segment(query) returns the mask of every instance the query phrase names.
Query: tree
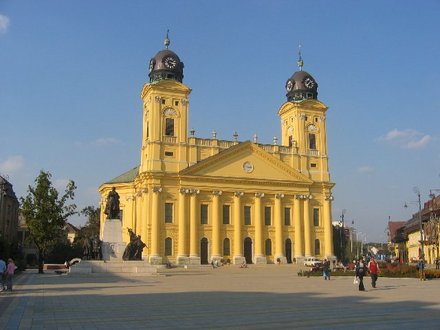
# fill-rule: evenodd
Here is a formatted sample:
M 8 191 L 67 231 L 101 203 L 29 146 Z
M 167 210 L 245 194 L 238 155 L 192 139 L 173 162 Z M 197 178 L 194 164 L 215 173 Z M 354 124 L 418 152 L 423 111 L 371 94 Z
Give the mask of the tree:
M 87 220 L 85 226 L 81 228 L 81 236 L 89 238 L 97 236 L 99 236 L 100 230 L 100 208 L 96 208 L 93 206 L 88 206 L 81 210 L 81 214 L 87 217 Z
M 65 189 L 64 193 L 60 198 L 58 192 L 52 185 L 50 179 L 52 175 L 48 172 L 41 171 L 35 181 L 35 187 L 28 186 L 28 194 L 25 198 L 21 197 L 21 211 L 26 221 L 27 226 L 29 230 L 29 237 L 35 244 L 38 250 L 39 256 L 39 273 L 43 273 L 43 265 L 45 257 L 58 242 L 62 241 L 64 234 L 64 228 L 68 217 L 75 214 L 76 204 L 67 204 L 68 200 L 73 200 L 76 187 L 74 182 L 70 180 Z

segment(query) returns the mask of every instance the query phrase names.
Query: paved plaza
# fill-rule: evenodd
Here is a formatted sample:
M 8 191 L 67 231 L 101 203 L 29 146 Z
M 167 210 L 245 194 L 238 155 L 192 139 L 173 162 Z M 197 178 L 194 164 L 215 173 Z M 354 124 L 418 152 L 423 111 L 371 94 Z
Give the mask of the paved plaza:
M 0 292 L 0 329 L 213 329 L 217 328 L 244 329 L 440 329 L 440 280 L 420 281 L 416 279 L 401 279 L 379 278 L 378 288 L 372 289 L 368 277 L 365 281 L 367 292 L 359 292 L 353 282 L 353 277 L 332 277 L 329 282 L 320 277 L 301 277 L 297 275 L 298 265 L 280 265 L 250 266 L 244 269 L 232 265 L 214 269 L 206 267 L 163 269 L 153 276 L 126 276 L 83 274 L 58 275 L 54 273 L 38 274 L 33 271 L 27 271 L 16 277 L 14 291 L 10 293 Z

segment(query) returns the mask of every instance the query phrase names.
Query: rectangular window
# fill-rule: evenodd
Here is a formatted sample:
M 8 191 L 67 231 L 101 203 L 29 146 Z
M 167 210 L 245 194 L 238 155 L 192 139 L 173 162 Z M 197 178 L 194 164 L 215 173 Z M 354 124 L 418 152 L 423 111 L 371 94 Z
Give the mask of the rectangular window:
M 206 204 L 201 204 L 200 215 L 201 224 L 208 224 L 208 205 Z
M 286 226 L 290 226 L 291 224 L 291 208 L 286 208 L 288 207 L 284 208 L 284 223 Z
M 251 207 L 249 206 L 244 206 L 244 225 L 251 225 Z
M 309 149 L 314 150 L 316 150 L 316 138 L 315 134 L 310 133 L 309 136 Z
M 165 135 L 168 136 L 174 136 L 174 119 L 172 118 L 166 118 L 165 121 Z
M 223 224 L 230 224 L 230 205 L 223 205 Z
M 171 157 L 175 154 L 174 153 L 169 151 L 165 151 L 165 156 L 167 156 Z
M 314 226 L 319 226 L 319 210 L 318 208 L 314 208 L 313 211 L 313 220 Z
M 165 203 L 165 223 L 172 223 L 173 221 L 173 203 Z
M 265 207 L 264 210 L 264 216 L 265 224 L 266 226 L 270 226 L 271 224 L 271 207 Z

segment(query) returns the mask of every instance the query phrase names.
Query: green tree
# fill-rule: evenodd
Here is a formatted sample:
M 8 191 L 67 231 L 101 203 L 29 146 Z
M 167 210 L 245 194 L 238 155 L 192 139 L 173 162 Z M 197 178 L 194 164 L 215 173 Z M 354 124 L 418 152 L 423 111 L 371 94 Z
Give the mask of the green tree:
M 28 193 L 25 198 L 21 197 L 21 211 L 26 221 L 27 226 L 29 230 L 29 239 L 33 241 L 38 249 L 39 257 L 39 273 L 43 273 L 43 265 L 45 257 L 58 242 L 62 241 L 64 234 L 64 227 L 69 216 L 75 214 L 76 204 L 67 204 L 68 200 L 73 200 L 76 187 L 73 181 L 70 180 L 65 189 L 64 194 L 60 197 L 58 192 L 52 185 L 50 179 L 52 175 L 48 172 L 41 171 L 35 181 L 35 187 L 28 186 Z
M 93 206 L 88 206 L 81 210 L 81 214 L 87 217 L 87 220 L 85 225 L 81 229 L 81 236 L 84 237 L 90 238 L 96 236 L 100 237 L 99 236 L 100 230 L 100 208 L 96 208 Z

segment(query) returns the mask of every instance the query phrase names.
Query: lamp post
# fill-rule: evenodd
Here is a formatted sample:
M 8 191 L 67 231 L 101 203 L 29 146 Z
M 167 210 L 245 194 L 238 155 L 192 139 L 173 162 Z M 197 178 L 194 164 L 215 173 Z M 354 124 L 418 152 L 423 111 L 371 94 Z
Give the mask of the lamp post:
M 346 209 L 343 209 L 340 218 L 341 218 L 340 225 L 340 260 L 342 261 L 344 256 L 343 249 L 343 242 L 342 237 L 343 237 L 342 233 L 344 230 L 344 218 L 346 211 Z

